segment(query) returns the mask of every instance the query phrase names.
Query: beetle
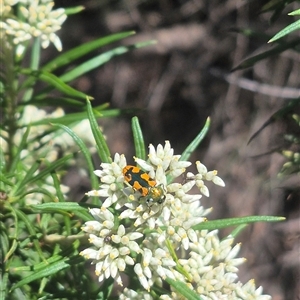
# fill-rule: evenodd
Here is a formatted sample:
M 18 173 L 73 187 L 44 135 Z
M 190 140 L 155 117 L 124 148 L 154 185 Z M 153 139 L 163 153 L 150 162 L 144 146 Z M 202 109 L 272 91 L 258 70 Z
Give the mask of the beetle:
M 157 185 L 156 181 L 138 167 L 130 165 L 124 167 L 122 172 L 126 183 L 132 187 L 134 191 L 138 191 L 141 195 L 141 199 L 145 199 L 148 206 L 151 207 L 154 203 L 161 204 L 165 201 L 165 193 L 164 189 L 163 184 Z

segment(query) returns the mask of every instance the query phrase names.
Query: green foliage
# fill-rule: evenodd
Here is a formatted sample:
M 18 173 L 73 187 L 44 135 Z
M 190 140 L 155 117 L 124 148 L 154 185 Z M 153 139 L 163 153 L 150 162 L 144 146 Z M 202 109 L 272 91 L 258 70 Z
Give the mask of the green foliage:
M 260 37 L 265 40 L 269 43 L 276 41 L 278 44 L 271 49 L 263 52 L 257 55 L 251 56 L 240 63 L 231 70 L 233 71 L 248 68 L 259 62 L 261 60 L 269 58 L 275 55 L 278 55 L 285 51 L 290 50 L 299 51 L 299 38 L 294 38 L 289 41 L 278 41 L 281 38 L 287 35 L 296 30 L 300 29 L 299 19 L 286 27 L 271 38 L 266 34 L 249 29 L 236 29 L 235 31 L 239 32 L 247 36 L 253 36 Z M 287 1 L 277 0 L 271 0 L 264 5 L 261 10 L 261 13 L 269 12 L 273 13 L 270 19 L 270 23 L 274 23 L 281 14 L 284 8 L 291 3 L 296 1 L 291 0 Z M 295 16 L 300 14 L 299 9 L 292 12 L 288 15 Z
M 179 281 L 172 280 L 171 278 L 167 278 L 166 281 L 171 286 L 180 294 L 186 299 L 191 300 L 200 300 L 202 299 L 197 293 L 192 290 L 185 284 Z
M 204 222 L 200 224 L 193 227 L 194 229 L 201 230 L 211 230 L 225 228 L 233 226 L 248 224 L 258 222 L 276 222 L 285 220 L 286 219 L 282 217 L 268 216 L 248 216 L 246 217 L 234 218 L 215 220 Z
M 282 155 L 286 158 L 287 161 L 283 164 L 282 168 L 279 175 L 281 176 L 285 176 L 295 174 L 300 175 L 300 140 L 299 136 L 300 128 L 300 117 L 299 115 L 294 113 L 294 114 L 288 116 L 289 120 L 292 124 L 292 128 L 297 128 L 296 130 L 292 130 L 286 134 L 285 135 L 285 139 L 287 143 L 288 147 L 285 147 L 287 148 L 281 150 Z
M 287 35 L 296 30 L 299 30 L 300 28 L 300 20 L 297 20 L 284 28 L 284 29 L 279 32 L 273 37 L 269 40 L 269 42 L 273 42 Z M 300 15 L 300 9 L 294 11 L 290 13 L 288 14 L 292 16 L 296 15 Z
M 88 205 L 86 196 L 77 203 L 68 198 L 68 190 L 61 181 L 68 168 L 82 158 L 93 188 L 97 190 L 99 183 L 94 173 L 92 154 L 95 144 L 97 153 L 102 163 L 111 163 L 112 156 L 104 135 L 96 122 L 100 118 L 117 116 L 124 112 L 117 109 L 109 109 L 107 104 L 96 107 L 91 106 L 92 96 L 84 93 L 71 86 L 71 81 L 108 62 L 116 56 L 141 47 L 147 46 L 153 42 L 138 43 L 127 46 L 117 46 L 103 53 L 96 55 L 92 52 L 135 34 L 131 31 L 106 36 L 64 52 L 40 67 L 41 40 L 36 39 L 32 48 L 27 42 L 21 45 L 24 49 L 20 49 L 20 44 L 14 44 L 11 38 L 5 37 L 0 59 L 3 66 L 0 79 L 1 107 L 3 111 L 1 122 L 0 146 L 0 248 L 1 269 L 0 274 L 0 299 L 107 299 L 111 297 L 114 281 L 110 278 L 105 280 L 101 287 L 92 277 L 91 273 L 79 253 L 89 243 L 88 238 L 81 230 L 83 223 L 94 219 L 88 212 L 88 207 L 100 207 L 100 201 L 95 196 Z M 266 222 L 281 221 L 283 218 L 263 216 L 204 222 L 194 227 L 198 230 L 223 228 L 230 226 L 237 226 L 234 235 L 242 229 L 244 224 L 262 221 Z M 141 158 L 146 158 L 145 146 L 141 129 L 137 118 L 133 118 L 132 124 L 136 155 Z M 167 278 L 166 282 L 187 299 L 202 299 L 184 283 Z M 187 160 L 207 133 L 210 122 L 209 118 L 204 127 L 183 153 L 182 159 Z M 294 40 L 292 45 L 279 46 L 276 53 L 298 45 Z M 82 7 L 68 8 L 66 13 L 70 15 L 81 11 Z M 67 113 L 63 109 L 72 107 L 73 112 Z M 29 61 L 24 58 L 27 51 L 30 57 Z M 52 109 L 51 113 L 44 111 L 45 107 Z M 65 70 L 62 75 L 58 75 L 58 70 Z M 90 137 L 84 130 L 91 130 Z M 137 284 L 137 278 L 132 278 L 133 283 Z M 95 55 L 87 60 L 87 55 Z M 78 130 L 78 126 L 83 130 L 84 134 Z
M 300 105 L 300 97 L 293 99 L 288 99 L 283 107 L 274 113 L 252 136 L 249 141 L 249 143 L 259 135 L 264 128 L 277 121 L 283 122 L 287 124 L 294 124 L 291 126 L 287 126 L 287 131 L 284 136 L 285 142 L 285 147 L 279 146 L 275 150 L 271 149 L 270 153 L 276 151 L 280 153 L 286 158 L 287 162 L 283 165 L 281 170 L 278 175 L 282 176 L 295 174 L 299 177 L 300 169 L 299 148 L 299 134 L 300 126 L 298 112 Z M 299 37 L 293 37 L 288 40 L 287 36 L 293 32 L 300 29 L 300 20 L 296 20 L 277 33 L 271 38 L 265 34 L 259 33 L 260 38 L 261 37 L 269 43 L 275 43 L 272 48 L 257 55 L 253 55 L 241 62 L 231 70 L 233 71 L 248 68 L 253 66 L 262 60 L 267 59 L 280 54 L 286 51 L 293 51 L 299 54 L 299 47 L 300 41 Z M 288 1 L 272 0 L 263 5 L 261 11 L 262 13 L 271 12 L 270 23 L 274 23 L 282 13 L 283 9 L 292 3 L 299 2 L 290 0 Z M 240 29 L 236 31 L 248 36 L 256 36 L 259 34 L 249 29 Z M 300 16 L 300 9 L 297 9 L 287 14 L 291 16 Z M 286 40 L 282 38 L 286 36 Z
M 15 44 L 6 36 L 0 56 L 2 68 L 0 82 L 1 101 L 0 164 L 0 208 L 1 244 L 0 299 L 106 299 L 107 296 L 92 279 L 82 257 L 78 255 L 81 247 L 88 243 L 86 235 L 80 233 L 83 222 L 93 219 L 87 210 L 86 196 L 79 203 L 71 202 L 67 194 L 67 188 L 61 182 L 62 176 L 66 173 L 69 166 L 74 164 L 79 151 L 89 174 L 92 186 L 95 190 L 100 185 L 95 175 L 91 152 L 95 141 L 87 138 L 88 134 L 78 131 L 78 125 L 85 127 L 91 123 L 92 132 L 97 136 L 99 155 L 104 161 L 109 161 L 110 154 L 97 122 L 99 118 L 116 116 L 122 113 L 117 109 L 109 109 L 107 104 L 92 108 L 90 104 L 86 105 L 86 100 L 92 97 L 72 87 L 69 82 L 108 62 L 116 56 L 149 44 L 148 42 L 113 48 L 86 60 L 80 64 L 78 62 L 102 47 L 115 43 L 133 34 L 133 31 L 109 35 L 62 53 L 40 67 L 40 53 L 41 41 L 36 39 L 32 47 L 25 43 L 23 53 L 19 55 Z M 66 13 L 71 14 L 81 11 L 82 7 L 69 8 Z M 93 199 L 94 203 L 87 206 L 99 205 L 99 199 Z M 58 69 L 66 71 L 59 76 L 55 73 Z M 71 107 L 73 112 L 67 113 L 62 109 Z M 45 112 L 44 108 L 51 109 L 53 113 Z M 25 58 L 26 51 L 31 59 Z M 5 16 L 0 20 L 5 21 Z

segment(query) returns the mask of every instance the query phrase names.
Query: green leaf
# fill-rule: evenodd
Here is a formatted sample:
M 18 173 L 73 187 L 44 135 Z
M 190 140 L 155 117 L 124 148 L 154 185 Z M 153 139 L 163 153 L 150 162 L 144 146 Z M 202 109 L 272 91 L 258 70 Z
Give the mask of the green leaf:
M 77 7 L 73 7 L 65 8 L 65 14 L 69 16 L 70 15 L 76 14 L 79 13 L 85 9 L 85 7 L 83 6 L 75 6 Z
M 0 173 L 0 182 L 2 182 L 7 185 L 10 186 L 14 186 L 14 183 L 13 182 L 8 180 L 8 179 L 4 174 Z
M 100 38 L 100 39 L 86 43 L 64 53 L 57 57 L 42 68 L 42 70 L 47 71 L 52 71 L 58 68 L 68 64 L 76 59 L 77 59 L 85 55 L 94 50 L 116 41 L 120 40 L 136 33 L 134 31 L 131 31 L 127 32 L 119 33 Z
M 82 120 L 87 118 L 87 113 L 85 112 L 81 112 L 77 113 L 72 113 L 65 115 L 61 117 L 53 118 L 46 118 L 42 120 L 37 121 L 30 123 L 31 126 L 48 125 L 52 124 L 53 125 L 59 123 L 66 125 L 69 125 L 78 122 L 82 121 Z M 26 124 L 23 126 L 25 127 L 28 125 Z
M 21 199 L 22 199 L 27 195 L 35 193 L 43 194 L 48 197 L 49 197 L 50 200 L 54 202 L 56 199 L 55 195 L 48 191 L 47 189 L 39 187 L 40 188 L 31 189 L 27 190 L 22 194 L 18 197 Z
M 101 111 L 101 116 L 99 117 L 114 117 L 127 114 L 133 115 L 131 114 L 136 110 L 130 109 L 106 109 L 108 110 Z M 94 108 L 94 111 L 97 111 L 97 108 Z
M 264 123 L 250 138 L 247 144 L 251 144 L 249 143 L 260 134 L 263 130 L 265 128 L 277 120 L 279 120 L 283 118 L 287 115 L 295 110 L 299 106 L 300 108 L 300 98 L 292 100 L 291 100 L 282 108 L 277 111 L 267 119 Z
M 23 126 L 25 129 L 28 125 L 33 126 L 45 125 L 54 124 L 62 124 L 67 126 L 71 126 L 72 124 L 77 123 L 85 119 L 87 119 L 88 115 L 87 112 L 83 111 L 85 112 L 71 113 L 67 114 L 61 117 L 51 118 L 47 118 L 33 122 L 28 124 L 24 124 Z M 123 110 L 117 109 L 111 109 L 103 110 L 104 106 L 102 105 L 92 109 L 97 114 L 97 118 L 109 117 L 116 116 L 123 114 Z M 132 112 L 132 110 L 129 111 Z
M 72 107 L 70 108 L 78 107 L 80 108 L 85 106 L 85 103 L 81 101 L 72 98 L 62 97 L 53 97 L 46 95 L 39 98 L 40 97 L 32 97 L 30 101 L 26 102 L 26 105 L 34 105 L 38 107 L 52 106 L 67 107 Z
M 71 213 L 75 215 L 81 219 L 81 220 L 86 221 L 92 220 L 93 218 L 89 213 L 86 208 L 85 208 L 81 206 L 77 204 L 79 203 L 69 202 L 48 202 L 50 203 L 45 203 L 37 205 L 31 205 L 30 208 L 34 211 L 40 212 L 43 213 L 60 213 L 64 215 Z
M 269 43 L 273 42 L 294 31 L 300 29 L 300 20 L 298 20 L 294 22 L 293 23 L 286 27 L 275 35 L 275 36 L 271 38 L 268 42 Z
M 187 284 L 180 281 L 176 281 L 168 277 L 164 280 L 169 284 L 179 293 L 186 299 L 189 300 L 200 300 L 202 299 L 195 291 L 190 289 L 187 285 Z
M 231 232 L 230 236 L 234 237 L 235 239 L 247 226 L 247 224 L 242 224 L 238 226 Z
M 152 44 L 153 44 L 153 40 L 148 42 L 138 43 L 133 45 L 125 46 L 121 46 L 114 49 L 106 52 L 95 57 L 87 61 L 61 76 L 60 75 L 60 79 L 64 82 L 68 82 L 96 68 L 97 68 L 111 60 L 112 58 L 116 56 L 121 55 L 131 50 L 146 46 Z
M 263 6 L 261 10 L 262 13 L 269 11 L 273 13 L 272 14 L 270 18 L 270 24 L 273 24 L 282 14 L 282 12 L 288 4 L 295 0 L 284 0 L 286 1 L 278 0 L 272 0 L 263 5 Z
M 15 227 L 14 233 L 10 232 L 10 237 L 9 235 L 10 240 L 13 239 L 13 243 L 9 242 L 8 244 L 4 243 L 6 242 L 7 235 L 6 237 L 6 229 L 3 233 L 3 236 L 5 233 L 5 238 L 4 240 L 2 235 L 1 238 L 1 246 L 2 254 L 3 256 L 5 252 L 4 262 L 7 262 L 10 257 L 11 256 L 12 256 L 18 246 L 18 241 L 17 243 L 18 238 L 18 234 L 19 222 L 16 212 L 14 209 L 11 209 L 11 214 L 13 217 L 14 229 Z M 7 251 L 5 251 L 6 246 L 10 245 L 10 249 Z
M 1 146 L 0 149 L 0 173 L 2 173 L 5 169 L 6 165 L 7 161 L 6 163 L 6 157 L 7 159 L 5 152 L 4 154 L 4 150 Z
M 34 272 L 30 274 L 23 279 L 19 281 L 14 285 L 13 285 L 11 290 L 13 290 L 31 282 L 35 280 L 43 278 L 48 277 L 57 273 L 60 271 L 70 267 L 70 265 L 67 261 L 70 259 L 68 258 L 64 258 L 64 259 L 58 262 L 52 264 L 39 271 Z
M 77 97 L 81 99 L 87 99 L 85 98 L 93 99 L 92 97 L 85 94 L 71 87 L 65 83 L 59 78 L 53 74 L 45 71 L 36 71 L 29 69 L 21 69 L 19 73 L 34 77 L 47 83 L 51 86 L 55 88 L 68 96 Z
M 69 128 L 64 125 L 60 124 L 56 124 L 53 126 L 55 126 L 62 129 L 68 133 L 71 136 L 78 146 L 83 154 L 85 159 L 87 163 L 87 167 L 89 171 L 89 176 L 92 184 L 91 184 L 93 189 L 97 189 L 99 185 L 98 179 L 97 178 L 94 173 L 94 168 L 91 156 L 88 149 L 80 137 L 76 134 Z
M 20 190 L 22 190 L 25 186 L 34 176 L 34 174 L 37 170 L 41 164 L 41 160 L 37 160 L 39 161 L 34 162 L 31 167 L 27 172 L 24 178 L 15 184 L 14 189 L 13 195 L 18 195 Z
M 251 67 L 256 63 L 259 61 L 272 56 L 277 55 L 285 51 L 286 50 L 292 49 L 298 45 L 300 44 L 300 39 L 295 39 L 295 40 L 288 42 L 277 45 L 279 46 L 274 47 L 270 50 L 266 51 L 262 53 L 251 57 L 243 61 L 231 70 L 231 72 L 238 70 L 247 68 Z
M 50 173 L 53 180 L 54 187 L 56 191 L 57 199 L 58 197 L 59 202 L 65 202 L 64 194 L 63 193 L 61 189 L 60 182 L 60 181 L 56 173 L 54 172 L 56 171 L 53 171 Z
M 94 115 L 94 112 L 91 105 L 89 100 L 87 98 L 87 110 L 88 116 L 93 134 L 94 138 L 96 142 L 98 154 L 102 162 L 108 163 L 111 162 L 111 157 L 109 149 L 104 136 L 101 131 Z
M 27 126 L 26 130 L 22 137 L 21 141 L 17 148 L 17 151 L 13 158 L 13 160 L 9 169 L 9 172 L 13 173 L 16 171 L 17 167 L 18 164 L 21 159 L 21 154 L 23 150 L 27 148 L 26 146 L 27 144 L 27 139 L 30 132 L 31 127 L 29 126 Z
M 35 162 L 29 170 L 24 178 L 16 184 L 14 192 L 14 195 L 18 195 L 19 191 L 25 186 L 29 184 L 33 183 L 41 179 L 46 176 L 48 176 L 51 172 L 60 167 L 64 165 L 69 159 L 73 157 L 73 154 L 69 154 L 54 162 L 50 165 L 45 168 L 37 174 L 36 175 L 34 174 L 41 164 L 41 161 L 39 161 Z
M 37 181 L 50 174 L 50 173 L 58 168 L 62 167 L 69 159 L 73 157 L 73 154 L 69 154 L 59 159 L 52 163 L 41 171 L 36 175 L 35 176 L 28 179 L 25 183 L 23 181 L 24 186 L 26 184 L 30 184 Z
M 73 202 L 58 202 L 54 203 L 50 202 L 52 203 L 42 203 L 44 204 L 31 205 L 30 208 L 37 210 L 41 212 L 54 212 L 58 210 L 63 211 L 71 212 L 80 211 L 86 211 L 86 208 L 85 208 L 81 206 L 77 203 Z
M 86 211 L 75 211 L 74 214 L 75 215 L 81 220 L 84 222 L 91 221 L 89 220 L 94 220 L 94 219 L 91 214 Z M 98 199 L 97 201 L 99 201 Z M 99 208 L 99 205 L 98 206 Z
M 44 261 L 45 259 L 44 254 L 40 246 L 39 240 L 36 237 L 36 233 L 34 226 L 36 224 L 32 224 L 31 220 L 29 220 L 28 216 L 24 214 L 21 210 L 17 209 L 15 209 L 11 207 L 11 210 L 15 212 L 19 219 L 23 221 L 28 231 L 30 236 L 33 241 L 33 246 L 34 244 L 37 253 Z M 15 229 L 19 230 L 18 228 Z
M 55 254 L 54 254 L 48 258 L 44 261 L 41 261 L 33 266 L 31 265 L 20 265 L 16 267 L 11 268 L 11 273 L 17 274 L 21 271 L 32 271 L 32 270 L 36 271 L 41 270 L 50 265 L 61 261 L 65 258 L 74 255 L 74 251 L 78 248 L 80 244 L 80 240 L 84 240 L 88 236 L 81 235 L 71 236 L 72 243 L 70 244 L 62 250 Z M 51 241 L 52 237 L 54 241 L 58 241 L 60 244 L 64 244 L 60 241 L 69 237 L 67 236 L 58 236 L 53 238 L 54 233 L 51 235 L 46 236 L 42 237 L 44 238 L 51 243 Z M 84 261 L 83 257 L 81 261 Z M 78 259 L 78 257 L 75 258 Z
M 300 15 L 300 9 L 297 9 L 297 10 L 291 12 L 287 15 L 293 16 L 296 15 Z
M 212 230 L 224 228 L 232 226 L 237 226 L 237 225 L 253 223 L 260 222 L 275 222 L 284 221 L 285 219 L 284 217 L 274 216 L 246 216 L 248 217 L 232 218 L 222 219 L 204 222 L 194 226 L 193 227 L 194 230 Z
M 9 272 L 0 272 L 0 300 L 4 300 L 9 299 L 8 295 L 8 289 L 7 291 L 9 284 Z M 11 294 L 9 292 L 10 296 L 11 298 Z
M 210 125 L 210 118 L 208 117 L 205 124 L 203 128 L 200 132 L 196 137 L 188 146 L 183 152 L 180 158 L 181 161 L 186 160 L 188 160 L 191 155 L 195 150 L 204 138 L 206 135 L 209 129 Z
M 0 223 L 0 231 L 1 249 L 1 260 L 3 260 L 4 255 L 7 257 L 10 250 L 9 250 L 11 246 L 11 243 L 12 237 L 15 241 L 15 236 L 17 233 L 16 229 L 14 232 L 14 236 L 8 236 L 8 234 L 10 234 L 7 229 L 8 229 L 4 224 L 3 222 L 1 225 Z M 13 215 L 14 219 L 14 223 L 17 220 L 18 220 L 15 215 Z M 4 262 L 6 262 L 7 258 L 5 258 L 4 257 Z M 15 223 L 13 227 L 17 227 L 19 226 L 15 226 Z
M 30 68 L 32 70 L 38 70 L 39 66 L 40 58 L 41 47 L 41 43 L 40 38 L 35 38 L 34 41 L 31 53 Z M 33 78 L 29 78 L 29 80 L 26 84 L 30 83 L 30 88 L 26 89 L 24 93 L 23 100 L 22 102 L 26 102 L 30 99 L 31 99 L 33 92 L 33 90 L 32 86 L 35 81 L 35 79 Z
M 131 125 L 132 125 L 133 136 L 135 148 L 135 152 L 136 156 L 137 157 L 141 159 L 146 160 L 146 156 L 145 145 L 142 131 L 140 126 L 139 121 L 137 117 L 134 117 L 133 116 Z
M 109 278 L 105 280 L 99 289 L 98 296 L 98 298 L 97 299 L 111 299 L 110 296 L 113 290 L 114 284 L 114 279 L 110 277 Z M 96 300 L 96 296 L 95 298 Z
M 18 243 L 16 238 L 14 238 L 11 245 L 9 250 L 6 254 L 4 258 L 4 262 L 6 262 L 10 257 L 11 256 L 13 255 L 18 246 Z M 2 243 L 2 240 L 1 241 Z

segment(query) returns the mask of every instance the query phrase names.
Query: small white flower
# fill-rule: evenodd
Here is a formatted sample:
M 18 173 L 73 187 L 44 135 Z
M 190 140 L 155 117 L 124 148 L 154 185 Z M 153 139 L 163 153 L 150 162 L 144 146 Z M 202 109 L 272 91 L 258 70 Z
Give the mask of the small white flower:
M 150 243 L 154 244 L 148 240 L 143 242 L 149 246 L 144 247 L 141 263 L 135 264 L 134 270 L 138 277 L 141 284 L 146 290 L 150 289 L 154 282 L 160 279 L 165 279 L 167 276 L 175 280 L 174 272 L 177 272 L 173 269 L 176 265 L 176 262 L 171 258 L 167 251 L 149 244 Z
M 149 292 L 150 290 L 151 285 L 149 284 L 149 280 L 147 278 L 144 274 L 143 269 L 140 263 L 138 263 L 134 266 L 134 270 L 137 275 L 140 282 L 143 287 Z
M 95 196 L 106 197 L 102 207 L 109 207 L 117 202 L 118 208 L 123 206 L 127 200 L 126 196 L 123 192 L 123 182 L 124 180 L 122 172 L 123 169 L 126 165 L 126 159 L 124 155 L 115 154 L 114 160 L 111 164 L 107 163 L 101 163 L 102 170 L 97 170 L 93 173 L 100 177 L 101 184 L 99 190 L 94 190 L 87 193 L 87 195 L 91 196 Z
M 262 286 L 256 289 L 254 280 L 252 279 L 251 279 L 244 285 L 241 284 L 243 283 L 238 282 L 235 292 L 238 297 L 242 297 L 243 299 L 256 300 L 268 300 L 272 299 L 270 295 L 264 295 L 262 294 L 263 290 Z
M 96 191 L 90 191 L 86 195 L 105 197 L 103 205 L 105 208 L 114 205 L 117 210 L 124 206 L 128 209 L 123 210 L 119 215 L 120 220 L 127 218 L 135 219 L 134 226 L 138 227 L 146 223 L 150 228 L 154 228 L 158 224 L 163 225 L 167 225 L 167 219 L 182 214 L 185 210 L 184 202 L 188 206 L 193 202 L 197 203 L 201 196 L 188 194 L 196 182 L 188 180 L 185 184 L 174 184 L 176 183 L 167 184 L 167 176 L 180 177 L 191 163 L 186 161 L 180 161 L 180 155 L 173 155 L 173 151 L 168 140 L 164 146 L 158 145 L 156 150 L 151 144 L 149 147 L 149 160 L 146 161 L 139 158 L 135 158 L 136 163 L 149 174 L 149 175 L 156 183 L 155 189 L 149 186 L 148 196 L 142 195 L 139 190 L 134 190 L 134 188 L 129 186 L 131 184 L 124 184 L 126 181 L 122 173 L 123 169 L 126 165 L 126 160 L 124 156 L 116 154 L 113 163 L 105 163 L 101 164 L 102 170 L 95 171 L 95 174 L 100 177 L 101 182 L 100 189 Z M 177 222 L 177 225 L 183 226 L 187 229 L 204 220 L 200 215 L 205 214 L 202 207 L 195 210 L 194 218 L 188 218 L 187 216 L 181 217 L 182 220 Z M 152 194 L 158 199 L 164 198 L 161 203 L 152 200 L 148 201 Z M 160 224 L 157 217 L 163 212 L 163 218 L 165 221 Z
M 197 186 L 202 194 L 208 197 L 209 197 L 209 191 L 207 187 L 204 182 L 205 180 L 207 181 L 211 181 L 215 184 L 224 187 L 225 185 L 224 181 L 219 177 L 217 176 L 217 172 L 216 170 L 208 172 L 206 167 L 199 161 L 197 161 L 196 164 L 198 172 L 198 174 L 194 175 L 193 173 L 189 172 L 187 174 L 187 179 L 191 180 L 194 182 L 195 181 L 196 186 Z
M 0 24 L 0 28 L 4 30 L 6 35 L 11 36 L 15 45 L 22 45 L 27 41 L 35 37 L 41 37 L 41 44 L 43 48 L 47 48 L 51 41 L 59 52 L 62 50 L 62 45 L 60 40 L 56 33 L 61 27 L 61 26 L 67 17 L 63 8 L 53 10 L 54 2 L 52 1 L 46 1 L 32 0 L 34 1 L 23 2 L 19 10 L 22 16 L 22 19 L 18 19 L 18 17 L 12 18 L 9 17 L 7 6 L 3 7 L 4 16 L 8 16 Z M 15 5 L 18 1 L 9 1 Z
M 145 291 L 141 291 L 137 292 L 133 290 L 127 288 L 126 287 L 120 295 L 119 294 L 119 299 L 122 300 L 151 300 L 154 298 L 149 293 Z
M 11 11 L 12 10 L 12 6 L 18 3 L 20 1 L 18 0 L 1 0 L 0 5 L 0 16 L 3 18 L 7 16 Z
M 96 220 L 86 222 L 82 229 L 84 231 L 90 234 L 90 242 L 98 249 L 88 248 L 84 250 L 79 254 L 88 259 L 92 259 L 94 264 L 96 265 L 95 272 L 101 282 L 105 278 L 113 277 L 119 285 L 123 285 L 120 273 L 124 271 L 127 265 L 134 265 L 134 259 L 130 256 L 132 252 L 138 253 L 143 252 L 139 245 L 139 244 L 134 241 L 144 236 L 142 233 L 130 231 L 127 235 L 125 227 L 121 224 L 116 230 L 113 222 L 114 218 L 111 212 L 107 208 L 103 207 L 100 209 L 94 209 L 90 210 Z
M 115 278 L 116 282 L 121 283 L 120 274 L 128 266 L 132 266 L 141 286 L 149 293 L 154 284 L 162 286 L 164 279 L 169 278 L 183 282 L 190 288 L 196 292 L 204 299 L 230 299 L 233 294 L 236 299 L 241 295 L 248 297 L 254 295 L 260 297 L 261 291 L 249 283 L 243 286 L 237 279 L 237 266 L 246 260 L 236 257 L 240 248 L 240 243 L 232 247 L 234 239 L 230 236 L 222 240 L 218 239 L 218 231 L 196 230 L 192 227 L 206 221 L 205 216 L 212 210 L 203 208 L 199 200 L 202 195 L 191 193 L 193 187 L 197 186 L 202 194 L 209 196 L 209 191 L 204 181 L 211 181 L 216 184 L 224 186 L 224 182 L 217 175 L 217 171 L 208 171 L 202 163 L 196 162 L 198 174 L 187 173 L 186 178 L 181 179 L 187 168 L 192 164 L 186 161 L 180 161 L 180 155 L 175 155 L 168 141 L 163 145 L 159 145 L 155 148 L 150 144 L 148 160 L 134 158 L 140 169 L 130 166 L 126 166 L 126 158 L 122 155 L 116 154 L 112 163 L 101 163 L 102 169 L 94 172 L 100 179 L 100 188 L 96 191 L 89 191 L 88 195 L 98 196 L 104 199 L 101 209 L 90 210 L 96 221 L 88 222 L 83 226 L 83 230 L 90 233 L 90 240 L 97 250 L 87 249 L 82 251 L 82 255 L 91 258 L 96 265 L 96 273 L 101 281 L 109 277 Z M 146 293 L 140 298 L 139 293 L 125 288 L 119 299 L 147 299 L 150 294 Z M 181 295 L 173 291 L 170 295 L 162 295 L 160 299 L 182 299 Z M 183 181 L 169 183 L 170 178 Z M 109 213 L 105 215 L 106 209 Z M 180 258 L 175 256 L 181 254 Z

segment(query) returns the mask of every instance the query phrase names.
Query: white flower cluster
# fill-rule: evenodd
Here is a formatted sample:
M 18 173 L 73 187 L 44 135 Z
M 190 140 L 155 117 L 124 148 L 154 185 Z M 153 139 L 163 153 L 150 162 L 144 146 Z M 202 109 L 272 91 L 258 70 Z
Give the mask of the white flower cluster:
M 122 273 L 130 274 L 131 279 L 137 278 L 144 290 L 138 292 L 126 287 L 119 299 L 153 299 L 154 286 L 163 289 L 163 281 L 167 278 L 183 282 L 204 299 L 272 299 L 267 295 L 261 295 L 262 288 L 255 289 L 253 280 L 243 286 L 239 281 L 236 274 L 238 270 L 237 266 L 244 262 L 244 259 L 236 258 L 240 248 L 240 244 L 232 246 L 234 241 L 232 236 L 220 241 L 216 230 L 210 232 L 206 230 L 194 230 L 193 226 L 203 222 L 210 209 L 204 209 L 200 204 L 199 199 L 204 195 L 209 196 L 209 191 L 205 181 L 209 181 L 221 186 L 225 185 L 222 179 L 217 176 L 217 171 L 207 171 L 206 167 L 200 162 L 196 162 L 197 174 L 187 173 L 185 177 L 186 168 L 190 166 L 190 162 L 180 160 L 180 155 L 176 155 L 167 140 L 164 146 L 160 145 L 155 149 L 153 145 L 149 145 L 149 153 L 147 161 L 137 158 L 135 160 L 139 167 L 128 166 L 124 155 L 116 154 L 112 163 L 101 163 L 102 170 L 96 170 L 95 174 L 100 177 L 101 184 L 99 190 L 92 190 L 86 194 L 103 198 L 103 205 L 99 208 L 90 210 L 95 220 L 86 222 L 82 229 L 89 234 L 93 247 L 85 249 L 81 253 L 86 259 L 91 259 L 100 282 L 110 277 L 115 279 L 119 285 L 123 286 Z M 153 179 L 156 183 L 155 187 L 164 187 L 155 191 L 164 191 L 160 201 L 147 201 L 147 195 L 143 195 L 145 182 L 149 182 L 148 193 L 151 193 Z M 172 289 L 172 294 L 164 293 L 157 295 L 162 299 L 184 299 L 178 292 Z M 201 194 L 189 194 L 193 187 L 197 187 Z M 177 177 L 182 183 L 173 182 Z
M 55 119 L 63 117 L 65 114 L 63 108 L 57 108 L 51 113 L 49 113 L 32 105 L 26 105 L 23 110 L 22 114 L 16 115 L 18 128 L 14 134 L 14 138 L 10 146 L 7 142 L 9 138 L 8 131 L 0 130 L 0 138 L 1 152 L 2 150 L 5 156 L 9 151 L 9 147 L 19 148 L 27 132 L 27 147 L 21 151 L 20 155 L 22 160 L 22 164 L 25 166 L 26 170 L 23 170 L 25 176 L 26 171 L 35 163 L 37 157 L 44 159 L 49 163 L 55 162 L 63 152 L 64 155 L 77 151 L 78 149 L 70 135 L 61 130 L 51 132 L 54 126 L 50 125 L 51 119 Z M 77 123 L 69 125 L 73 132 L 77 134 L 85 143 L 90 146 L 90 150 L 94 152 L 94 139 L 90 127 L 89 121 L 85 119 Z M 42 202 L 44 194 L 40 193 L 32 193 L 25 196 L 25 200 L 28 205 L 37 204 Z M 52 177 L 48 176 L 43 187 L 51 194 L 56 194 Z M 69 191 L 69 187 L 61 184 L 61 191 L 65 194 Z M 40 122 L 45 122 L 42 124 L 37 125 Z M 19 169 L 19 176 L 21 177 L 20 171 Z M 48 119 L 49 121 L 45 124 Z
M 18 45 L 16 54 L 21 55 L 25 48 L 24 43 L 36 37 L 40 37 L 42 47 L 47 48 L 51 41 L 59 52 L 62 50 L 62 44 L 60 39 L 56 34 L 67 17 L 63 8 L 53 10 L 54 2 L 50 0 L 1 0 L 1 23 L 0 21 L 1 36 L 5 35 L 12 38 L 13 44 Z M 20 15 L 17 16 L 13 14 L 12 6 L 16 5 L 19 5 L 19 10 Z
M 13 142 L 16 147 L 20 144 L 25 134 L 27 128 L 29 127 L 29 132 L 27 140 L 32 142 L 27 145 L 26 149 L 22 150 L 21 155 L 23 162 L 29 166 L 31 166 L 36 159 L 36 157 L 32 157 L 32 153 L 38 153 L 37 157 L 41 157 L 48 160 L 50 162 L 54 162 L 59 158 L 60 152 L 69 153 L 76 150 L 74 141 L 70 135 L 61 130 L 52 132 L 53 127 L 50 123 L 52 119 L 56 119 L 64 117 L 65 113 L 63 109 L 59 107 L 50 113 L 33 105 L 26 105 L 23 110 L 22 114 L 16 115 L 18 127 L 19 128 L 15 133 Z M 88 119 L 81 120 L 83 121 L 68 125 L 84 142 L 90 146 L 94 145 L 94 141 Z M 8 150 L 8 145 L 6 141 L 8 140 L 8 132 L 0 130 L 1 135 L 0 139 L 2 150 L 6 153 Z

